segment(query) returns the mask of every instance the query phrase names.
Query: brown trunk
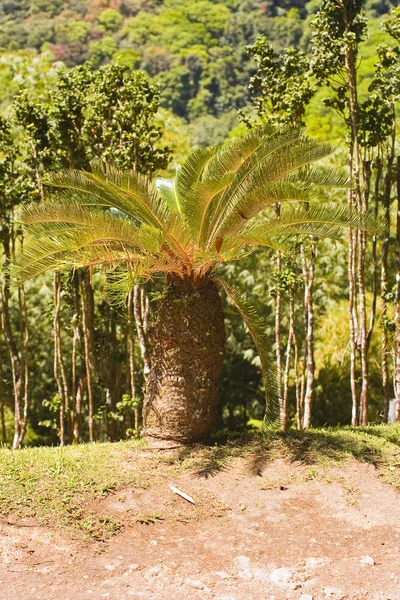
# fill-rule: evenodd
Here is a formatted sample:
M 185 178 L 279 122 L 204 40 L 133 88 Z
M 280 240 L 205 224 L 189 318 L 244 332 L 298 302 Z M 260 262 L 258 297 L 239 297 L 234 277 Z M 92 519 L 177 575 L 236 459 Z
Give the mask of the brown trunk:
M 350 232 L 348 274 L 349 272 L 349 309 L 350 331 L 351 372 L 352 410 L 352 424 L 356 425 L 367 422 L 369 377 L 368 368 L 368 351 L 366 301 L 364 276 L 366 248 L 366 232 Z M 351 139 L 349 157 L 349 167 L 355 183 L 354 189 L 349 191 L 349 202 L 361 212 L 366 212 L 366 197 L 362 197 L 360 185 L 360 163 L 359 134 L 357 110 L 357 87 L 356 50 L 349 45 L 346 52 L 345 63 L 349 95 L 349 113 L 351 129 Z M 357 341 L 360 354 L 361 370 L 361 388 L 359 402 L 357 400 L 355 354 Z M 356 276 L 358 281 L 359 310 L 359 323 L 357 317 L 357 305 Z
M 356 345 L 357 323 L 356 298 L 355 275 L 355 270 L 356 234 L 355 230 L 349 230 L 348 262 L 349 297 L 349 314 L 350 336 L 349 344 L 350 348 L 350 383 L 352 398 L 352 425 L 356 427 L 359 423 L 357 386 L 356 381 Z
M 282 302 L 280 288 L 280 283 L 278 280 L 278 287 L 276 295 L 275 308 L 275 335 L 276 357 L 277 381 L 277 390 L 280 408 L 280 428 L 284 431 L 286 427 L 286 418 L 283 404 L 282 389 L 282 370 L 281 347 L 281 306 Z M 281 272 L 281 256 L 279 250 L 276 257 L 277 272 L 279 276 Z
M 25 435 L 27 424 L 28 398 L 28 362 L 27 358 L 28 346 L 28 339 L 27 316 L 25 299 L 22 288 L 18 290 L 18 296 L 19 308 L 20 350 L 18 347 L 17 340 L 12 327 L 10 315 L 10 286 L 9 275 L 4 269 L 2 287 L 2 308 L 1 315 L 3 332 L 9 352 L 11 364 L 13 382 L 14 398 L 14 434 L 12 448 L 17 450 L 22 443 Z M 13 243 L 13 232 L 7 224 L 3 224 L 3 241 L 6 263 L 10 261 Z
M 64 409 L 65 405 L 64 391 L 60 373 L 61 350 L 60 335 L 60 322 L 59 324 L 61 301 L 61 294 L 60 277 L 58 273 L 54 273 L 54 303 L 53 326 L 54 356 L 53 370 L 55 379 L 57 384 L 58 395 L 60 400 L 59 425 L 59 432 L 60 446 L 64 445 L 64 437 L 65 413 Z
M 302 395 L 301 386 L 299 380 L 298 369 L 299 357 L 299 353 L 296 333 L 294 330 L 293 334 L 294 356 L 294 370 L 295 380 L 296 402 L 296 419 L 297 429 L 300 430 L 302 429 L 303 415 Z
M 140 348 L 144 366 L 143 373 L 145 382 L 147 382 L 151 369 L 151 361 L 149 344 L 147 335 L 148 331 L 149 309 L 149 301 L 144 289 L 138 286 L 134 286 L 133 295 L 134 314 Z
M 85 358 L 88 404 L 89 438 L 91 443 L 95 440 L 94 423 L 94 305 L 93 292 L 90 280 L 90 274 L 86 269 L 83 274 L 82 311 L 82 321 L 84 340 Z
M 361 378 L 361 385 L 359 405 L 359 417 L 361 425 L 366 425 L 368 421 L 368 400 L 369 378 L 368 355 L 367 326 L 366 300 L 365 277 L 366 236 L 365 232 L 359 230 L 358 235 L 359 240 L 358 269 L 357 267 L 358 275 L 359 307 L 359 326 L 360 348 Z
M 133 289 L 129 293 L 127 302 L 128 324 L 128 343 L 129 365 L 129 372 L 130 394 L 133 402 L 134 410 L 134 427 L 136 436 L 139 436 L 139 413 L 136 400 L 135 377 L 135 350 L 134 327 L 133 318 L 134 320 L 133 293 Z
M 396 418 L 400 421 L 400 157 L 397 158 L 396 173 L 397 195 L 396 235 L 395 258 L 396 277 L 395 296 L 395 318 L 394 318 L 396 327 L 395 334 L 395 360 L 394 371 L 395 395 L 397 402 L 397 413 Z
M 283 395 L 281 407 L 280 422 L 282 432 L 286 430 L 288 423 L 288 401 L 289 381 L 290 365 L 294 332 L 294 295 L 293 290 L 290 290 L 289 295 L 289 328 L 286 352 L 286 358 L 283 381 Z
M 143 419 L 146 436 L 154 443 L 164 445 L 185 444 L 208 438 L 213 428 L 219 394 L 225 340 L 224 319 L 220 297 L 215 282 L 205 279 L 200 285 L 195 285 L 192 279 L 170 278 L 164 298 L 160 301 L 154 329 L 154 349 L 151 373 L 148 381 L 143 412 Z
M 305 320 L 305 342 L 306 346 L 305 357 L 306 381 L 304 398 L 303 419 L 303 428 L 307 429 L 311 427 L 311 414 L 315 375 L 314 346 L 314 319 L 313 296 L 313 290 L 315 266 L 315 247 L 313 246 L 310 259 L 310 264 L 306 265 L 304 254 L 302 258 L 303 264 L 303 272 L 305 284 L 304 293 L 304 306 L 306 319 Z
M 390 239 L 390 202 L 392 182 L 393 150 L 388 159 L 387 171 L 385 175 L 384 184 L 383 200 L 384 210 L 384 217 L 387 229 L 387 232 L 383 241 L 382 248 L 381 283 L 381 318 L 382 324 L 381 347 L 381 365 L 382 381 L 384 397 L 383 418 L 385 424 L 388 420 L 389 403 L 391 398 L 391 389 L 389 373 L 388 357 L 389 351 L 388 332 L 386 320 L 387 316 L 387 308 L 388 278 L 388 259 Z M 392 148 L 395 148 L 393 143 Z
M 81 411 L 82 405 L 81 401 L 82 387 L 82 378 L 78 379 L 77 375 L 78 359 L 81 341 L 80 328 L 80 275 L 79 271 L 76 271 L 73 276 L 72 286 L 73 298 L 73 316 L 72 321 L 73 329 L 72 352 L 72 391 L 73 413 L 73 439 L 75 442 L 79 442 L 81 433 Z
M 3 365 L 1 355 L 0 356 L 0 419 L 1 423 L 2 441 L 3 444 L 7 444 L 7 435 L 5 419 L 5 401 L 4 394 L 3 371 Z

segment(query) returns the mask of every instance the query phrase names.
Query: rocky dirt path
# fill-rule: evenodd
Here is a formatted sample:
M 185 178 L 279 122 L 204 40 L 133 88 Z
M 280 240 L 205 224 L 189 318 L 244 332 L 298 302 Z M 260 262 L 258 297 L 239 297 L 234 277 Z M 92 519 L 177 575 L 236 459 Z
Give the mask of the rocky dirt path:
M 382 482 L 373 466 L 354 462 L 343 468 L 316 468 L 276 461 L 265 467 L 237 458 L 228 468 L 204 479 L 185 473 L 170 482 L 196 499 L 195 507 L 172 493 L 165 482 L 148 490 L 125 489 L 114 493 L 98 503 L 96 510 L 117 516 L 124 524 L 124 530 L 107 543 L 80 544 L 56 529 L 41 527 L 31 521 L 0 521 L 0 596 L 2 600 L 89 600 L 93 598 L 163 600 L 326 600 L 400 600 L 400 492 Z

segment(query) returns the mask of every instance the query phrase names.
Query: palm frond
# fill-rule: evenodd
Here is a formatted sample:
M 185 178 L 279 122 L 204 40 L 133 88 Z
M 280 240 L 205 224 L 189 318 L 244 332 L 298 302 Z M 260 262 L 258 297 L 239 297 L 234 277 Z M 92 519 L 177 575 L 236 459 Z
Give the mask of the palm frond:
M 30 204 L 22 208 L 20 215 L 22 223 L 29 226 L 30 234 L 35 236 L 46 235 L 55 235 L 57 231 L 61 232 L 72 231 L 77 228 L 86 231 L 90 231 L 102 239 L 112 239 L 129 244 L 134 243 L 149 251 L 157 252 L 163 243 L 164 237 L 163 232 L 156 228 L 145 224 L 138 225 L 133 221 L 109 210 L 103 210 L 96 207 L 83 206 L 73 201 L 68 204 L 55 200 L 35 204 Z
M 57 190 L 57 196 L 59 200 L 69 203 L 74 200 L 82 205 L 114 208 L 139 221 L 163 230 L 163 225 L 168 214 L 168 208 L 155 187 L 146 177 L 134 171 L 128 171 L 123 173 L 112 167 L 107 167 L 106 174 L 100 169 L 98 163 L 93 163 L 93 172 L 66 170 L 56 174 L 49 175 L 45 183 L 51 186 Z
M 265 331 L 265 325 L 258 315 L 256 309 L 241 296 L 240 292 L 219 278 L 213 278 L 224 290 L 234 306 L 243 319 L 254 341 L 260 360 L 265 385 L 266 395 L 266 420 L 273 425 L 279 425 L 279 398 L 277 390 L 277 378 L 275 358 L 269 347 L 269 341 Z
M 182 264 L 172 256 L 164 252 L 156 257 L 144 256 L 140 257 L 135 261 L 119 265 L 108 273 L 106 290 L 115 303 L 125 306 L 127 296 L 134 285 L 153 279 L 157 276 L 167 273 L 182 276 Z
M 348 187 L 353 187 L 354 183 L 347 169 L 341 169 L 319 165 L 313 166 L 308 165 L 308 166 L 300 169 L 289 175 L 287 179 L 298 185 L 306 183 L 308 185 L 313 184 L 319 187 L 335 187 L 339 188 Z
M 231 187 L 218 214 L 215 214 L 210 231 L 209 239 L 212 244 L 216 237 L 226 236 L 243 223 L 243 214 L 247 216 L 247 212 L 253 216 L 262 210 L 263 204 L 257 201 L 257 192 L 268 186 L 275 184 L 286 179 L 292 173 L 328 155 L 332 150 L 330 145 L 314 141 L 304 137 L 290 140 L 290 134 L 277 136 L 271 151 L 266 150 L 257 152 L 247 170 L 242 167 L 239 171 L 236 184 Z M 299 186 L 298 193 L 305 187 Z M 290 187 L 290 181 L 286 182 Z M 257 203 L 260 208 L 256 209 Z
M 215 147 L 200 148 L 194 151 L 177 171 L 175 186 L 176 192 L 181 210 L 185 215 L 188 204 L 188 198 L 193 188 L 201 178 L 206 165 L 213 155 L 218 151 L 218 146 L 213 146 Z
M 305 235 L 309 234 L 328 237 L 341 240 L 343 228 L 354 228 L 375 233 L 383 233 L 385 226 L 383 220 L 370 213 L 362 213 L 346 205 L 310 203 L 307 207 L 299 207 L 293 206 L 285 207 L 280 216 L 248 224 L 238 230 L 238 237 L 250 244 L 259 244 L 264 245 L 264 240 L 269 240 L 282 235 L 299 234 Z
M 178 196 L 176 190 L 176 181 L 164 178 L 156 177 L 155 184 L 161 196 L 171 212 L 172 213 L 181 213 L 181 208 Z
M 130 220 L 111 213 L 97 209 L 72 205 L 60 205 L 56 202 L 27 207 L 22 213 L 22 220 L 29 225 L 31 235 L 25 243 L 22 252 L 17 252 L 12 267 L 14 275 L 20 282 L 50 269 L 58 270 L 103 263 L 109 264 L 116 261 L 132 262 L 140 255 L 159 253 L 164 241 L 163 234 L 158 229 L 144 225 L 138 226 Z

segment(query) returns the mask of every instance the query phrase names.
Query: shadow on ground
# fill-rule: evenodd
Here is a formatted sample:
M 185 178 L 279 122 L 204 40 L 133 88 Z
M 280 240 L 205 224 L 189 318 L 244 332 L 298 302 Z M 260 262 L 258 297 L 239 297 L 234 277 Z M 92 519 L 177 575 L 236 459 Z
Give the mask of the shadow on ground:
M 214 445 L 202 446 L 197 445 L 190 448 L 181 449 L 178 454 L 178 460 L 189 464 L 194 475 L 200 478 L 208 478 L 228 469 L 232 459 L 239 456 L 247 458 L 246 463 L 249 473 L 255 476 L 261 476 L 263 468 L 270 462 L 279 458 L 289 462 L 307 465 L 336 463 L 354 459 L 358 461 L 371 464 L 378 468 L 400 463 L 400 425 L 373 425 L 361 428 L 348 427 L 320 429 L 305 431 L 291 431 L 287 433 L 276 433 L 229 436 L 229 438 L 214 440 Z

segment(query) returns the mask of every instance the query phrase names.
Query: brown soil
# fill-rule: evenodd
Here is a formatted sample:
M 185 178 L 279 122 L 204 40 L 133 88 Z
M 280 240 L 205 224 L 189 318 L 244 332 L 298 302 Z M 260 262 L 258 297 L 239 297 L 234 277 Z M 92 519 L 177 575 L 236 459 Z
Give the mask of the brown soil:
M 194 506 L 172 493 L 165 482 L 156 483 L 148 489 L 122 489 L 99 501 L 94 508 L 123 522 L 123 530 L 107 543 L 82 544 L 57 528 L 43 527 L 32 521 L 0 520 L 0 596 L 2 600 L 86 600 L 92 598 L 164 600 L 251 600 L 255 599 L 286 600 L 350 599 L 355 600 L 400 600 L 400 492 L 382 482 L 374 466 L 355 462 L 345 467 L 311 468 L 304 465 L 276 461 L 265 466 L 236 458 L 227 469 L 214 473 L 204 473 L 207 477 L 186 473 L 171 478 L 171 483 L 194 498 L 196 502 Z

